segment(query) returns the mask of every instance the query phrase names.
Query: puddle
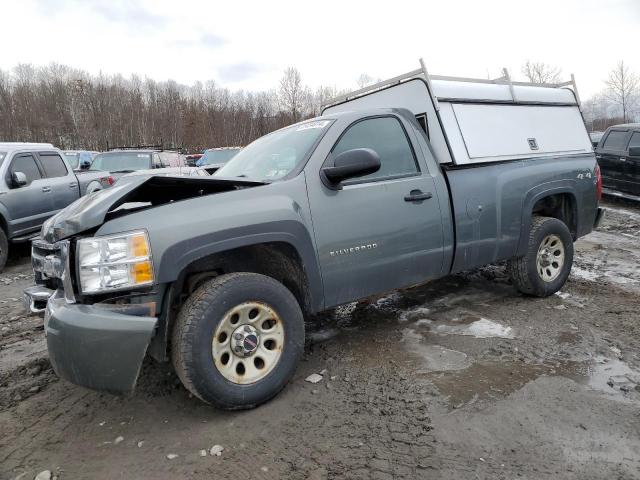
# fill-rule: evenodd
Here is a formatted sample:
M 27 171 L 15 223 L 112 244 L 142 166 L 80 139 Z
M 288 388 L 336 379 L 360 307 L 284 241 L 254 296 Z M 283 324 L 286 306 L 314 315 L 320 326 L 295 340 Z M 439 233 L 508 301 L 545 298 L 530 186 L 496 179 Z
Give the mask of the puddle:
M 588 385 L 593 389 L 604 393 L 614 398 L 622 400 L 628 400 L 628 395 L 640 391 L 640 373 L 631 369 L 627 363 L 617 359 L 608 359 L 604 357 L 597 357 L 589 369 Z
M 598 357 L 589 361 L 565 361 L 555 365 L 539 364 L 528 364 L 520 362 L 484 362 L 471 364 L 468 368 L 450 372 L 429 372 L 427 377 L 447 399 L 450 406 L 456 408 L 466 404 L 471 404 L 478 400 L 504 397 L 520 389 L 526 384 L 542 376 L 555 376 L 566 377 L 603 394 L 612 400 L 636 403 L 640 401 L 640 372 L 634 370 L 621 360 Z
M 544 375 L 576 376 L 581 364 L 574 362 L 563 363 L 558 366 L 543 365 L 518 362 L 486 362 L 484 363 L 476 363 L 464 370 L 447 374 L 430 375 L 429 379 L 447 399 L 450 406 L 455 407 L 473 403 L 479 399 L 498 398 L 504 397 L 520 389 L 526 384 Z
M 401 342 L 408 351 L 420 359 L 424 368 L 419 369 L 417 373 L 452 371 L 467 369 L 471 366 L 471 362 L 465 353 L 449 349 L 439 345 L 428 344 L 424 343 L 424 337 L 413 329 L 407 328 L 402 331 L 402 335 Z

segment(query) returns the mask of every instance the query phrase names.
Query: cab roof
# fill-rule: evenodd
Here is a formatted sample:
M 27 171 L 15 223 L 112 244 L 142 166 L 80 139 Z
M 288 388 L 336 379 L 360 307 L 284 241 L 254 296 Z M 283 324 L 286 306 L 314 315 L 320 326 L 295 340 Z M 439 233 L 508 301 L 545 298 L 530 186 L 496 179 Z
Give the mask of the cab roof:
M 7 151 L 29 149 L 33 150 L 52 149 L 56 148 L 50 143 L 44 143 L 22 142 L 0 142 L 0 150 Z

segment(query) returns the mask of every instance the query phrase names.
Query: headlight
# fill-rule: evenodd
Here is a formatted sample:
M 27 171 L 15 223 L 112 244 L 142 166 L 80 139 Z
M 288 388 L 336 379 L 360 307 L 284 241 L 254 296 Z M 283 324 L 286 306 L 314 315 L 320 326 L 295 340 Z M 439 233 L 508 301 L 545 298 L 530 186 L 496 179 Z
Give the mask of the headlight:
M 80 288 L 83 293 L 95 293 L 153 284 L 153 270 L 149 240 L 146 231 L 136 231 L 112 236 L 86 238 L 78 241 L 78 257 Z

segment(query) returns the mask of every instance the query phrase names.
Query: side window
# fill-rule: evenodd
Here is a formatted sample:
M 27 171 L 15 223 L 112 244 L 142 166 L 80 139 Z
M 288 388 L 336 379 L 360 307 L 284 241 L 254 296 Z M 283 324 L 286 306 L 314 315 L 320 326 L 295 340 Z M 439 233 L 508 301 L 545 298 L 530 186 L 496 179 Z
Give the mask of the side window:
M 427 136 L 428 140 L 430 138 L 429 135 L 427 118 L 426 113 L 421 113 L 423 114 L 419 114 L 415 117 L 422 130 L 424 131 Z
M 153 164 L 153 168 L 162 168 L 163 166 L 163 164 L 159 155 L 160 154 L 154 153 L 152 158 Z
M 64 162 L 61 157 L 57 154 L 53 153 L 40 153 L 39 157 L 46 176 L 48 178 L 64 177 L 69 173 Z
M 602 148 L 606 150 L 619 150 L 617 151 L 625 150 L 625 146 L 627 135 L 627 131 L 611 130 L 607 136 L 605 140 Z
M 412 150 L 406 135 L 399 121 L 392 117 L 381 117 L 361 121 L 351 126 L 338 141 L 331 152 L 334 157 L 345 151 L 357 148 L 370 148 L 377 152 L 381 161 L 381 167 L 378 172 L 356 179 L 358 181 L 371 180 L 417 173 L 419 170 Z
M 16 172 L 21 172 L 25 174 L 27 181 L 29 185 L 32 181 L 43 178 L 32 154 L 21 154 L 13 159 L 9 171 L 11 177 Z
M 640 147 L 640 132 L 634 132 L 630 140 L 628 147 Z

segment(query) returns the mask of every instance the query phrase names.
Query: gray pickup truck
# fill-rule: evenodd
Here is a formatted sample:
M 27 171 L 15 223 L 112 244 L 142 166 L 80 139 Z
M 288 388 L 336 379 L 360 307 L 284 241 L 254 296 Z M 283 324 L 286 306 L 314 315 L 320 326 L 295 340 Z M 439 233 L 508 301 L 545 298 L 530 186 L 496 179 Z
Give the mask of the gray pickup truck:
M 539 100 L 530 105 L 534 113 L 552 116 L 535 123 L 512 103 L 486 102 L 491 108 L 502 104 L 515 123 L 522 123 L 524 137 L 510 138 L 508 147 L 478 147 L 485 134 L 473 138 L 468 151 L 476 159 L 475 150 L 500 159 L 471 163 L 456 150 L 454 131 L 445 129 L 446 91 L 435 98 L 424 78 L 418 79 L 432 109 L 426 112 L 389 107 L 361 108 L 348 98 L 325 110 L 325 115 L 276 131 L 251 143 L 211 177 L 138 176 L 121 179 L 113 188 L 80 200 L 45 223 L 41 239 L 33 243 L 33 262 L 37 285 L 24 292 L 27 309 L 43 311 L 50 359 L 59 376 L 81 386 L 114 392 L 132 392 L 146 354 L 159 361 L 171 361 L 184 386 L 201 400 L 226 409 L 251 408 L 274 397 L 290 380 L 304 351 L 304 317 L 330 308 L 494 262 L 506 261 L 514 286 L 525 295 L 547 296 L 561 289 L 571 271 L 574 241 L 594 229 L 603 213 L 598 206 L 600 178 L 589 139 L 575 102 L 544 108 L 572 108 L 557 114 L 537 111 Z M 565 122 L 554 129 L 576 130 L 576 143 L 562 153 L 546 142 L 562 141 L 546 134 L 548 121 Z M 443 139 L 448 156 L 445 163 L 437 156 Z M 451 96 L 461 105 L 478 105 L 464 102 L 464 91 Z M 544 87 L 528 94 L 548 98 Z M 496 96 L 509 86 L 496 84 Z M 505 159 L 510 144 L 515 158 Z M 498 139 L 507 134 L 488 131 Z M 501 148 L 495 156 L 486 148 Z
M 107 172 L 86 172 L 76 175 L 61 152 L 50 144 L 22 143 L 0 143 L 0 272 L 6 263 L 10 242 L 26 241 L 37 235 L 44 221 L 85 194 L 111 186 Z

